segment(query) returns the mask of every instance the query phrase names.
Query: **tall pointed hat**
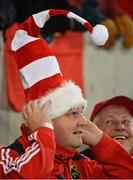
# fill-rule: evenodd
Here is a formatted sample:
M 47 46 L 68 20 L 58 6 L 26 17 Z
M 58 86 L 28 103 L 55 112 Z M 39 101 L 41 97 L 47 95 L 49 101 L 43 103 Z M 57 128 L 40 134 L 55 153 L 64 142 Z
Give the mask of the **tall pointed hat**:
M 27 19 L 20 27 L 16 32 L 14 37 L 12 41 L 11 48 L 15 57 L 16 62 L 19 70 L 25 92 L 26 102 L 28 102 L 35 99 L 40 98 L 40 105 L 44 104 L 49 98 L 52 102 L 50 109 L 50 114 L 53 119 L 61 115 L 62 115 L 70 109 L 76 107 L 83 106 L 85 109 L 87 102 L 82 95 L 81 89 L 71 81 L 68 82 L 67 83 L 62 74 L 57 60 L 48 45 L 44 39 L 38 37 L 41 28 L 43 27 L 50 17 L 61 14 L 69 18 L 72 18 L 78 21 L 90 31 L 92 40 L 98 45 L 103 45 L 108 37 L 108 33 L 106 28 L 102 25 L 98 25 L 93 28 L 87 21 L 73 13 L 68 11 L 60 10 L 48 10 L 35 14 Z

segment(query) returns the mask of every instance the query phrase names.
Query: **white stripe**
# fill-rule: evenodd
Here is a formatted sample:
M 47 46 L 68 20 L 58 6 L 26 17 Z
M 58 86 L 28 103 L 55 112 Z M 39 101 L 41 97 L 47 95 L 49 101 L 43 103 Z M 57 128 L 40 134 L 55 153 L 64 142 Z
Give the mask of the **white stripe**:
M 25 162 L 29 162 L 26 160 L 29 159 L 30 161 L 31 157 L 30 159 L 32 153 L 36 152 L 37 149 L 39 149 L 40 151 L 39 144 L 36 144 L 36 145 L 27 151 L 26 153 L 22 155 L 20 159 L 19 158 L 17 162 L 16 163 L 16 167 L 15 165 L 16 170 L 21 169 L 19 168 L 21 164 L 21 163 L 25 164 Z M 38 150 L 38 152 L 39 152 L 39 151 Z M 22 167 L 22 166 L 21 165 L 21 167 Z M 12 169 L 12 168 L 11 167 L 11 169 Z
M 40 153 L 40 148 L 38 148 L 31 154 L 30 154 L 26 160 L 21 162 L 19 165 L 15 166 L 15 163 L 14 166 L 10 167 L 12 168 L 9 168 L 6 170 L 7 172 L 8 173 L 14 170 L 15 171 L 19 172 L 21 170 L 22 166 L 29 162 L 31 158 L 37 154 L 39 151 Z
M 47 56 L 49 57 L 42 58 L 35 61 L 27 65 L 20 69 L 20 70 L 22 77 L 21 76 L 24 89 L 30 88 L 32 86 L 36 83 L 41 80 L 52 76 L 58 73 L 60 73 L 60 69 L 56 58 L 55 56 Z
M 8 167 L 13 166 L 15 165 L 13 161 L 13 159 L 14 158 L 10 157 L 9 152 L 10 154 L 10 149 L 7 149 L 6 155 L 5 158 L 5 162 L 6 160 L 5 165 L 6 170 L 8 173 Z
M 33 136 L 36 141 L 37 141 L 37 134 L 38 132 L 37 131 L 33 133 Z
M 2 161 L 0 161 L 0 164 L 2 164 L 3 169 L 6 174 L 7 172 L 7 170 L 9 165 L 8 165 L 10 161 L 9 156 L 10 149 L 2 149 L 1 153 L 1 157 Z M 5 154 L 5 158 L 4 156 Z
M 32 150 L 33 151 L 40 146 L 39 145 L 36 141 L 35 144 L 34 142 L 31 148 L 31 146 L 26 148 L 25 153 L 26 154 L 21 155 L 21 158 L 16 158 L 14 161 L 15 164 L 19 164 L 21 160 L 22 161 L 25 160 L 25 159 L 31 152 L 32 154 Z
M 34 156 L 39 152 L 40 152 L 40 148 L 37 148 L 39 149 L 35 149 L 37 150 L 35 151 L 29 156 L 28 156 L 27 160 L 26 160 L 19 165 L 18 173 L 20 171 L 23 165 L 30 161 L 30 159 Z
M 37 141 L 39 141 L 37 139 L 37 135 L 38 131 L 35 131 L 33 134 L 34 139 Z
M 19 171 L 20 171 L 20 170 L 24 164 L 26 164 L 29 160 L 30 162 L 30 159 L 40 151 L 39 144 L 37 144 L 36 142 L 31 146 L 33 147 L 28 148 L 27 147 L 28 151 L 26 150 L 27 152 L 18 159 L 18 156 L 13 162 L 13 158 L 11 157 L 9 157 L 9 148 L 6 154 L 6 156 L 8 157 L 4 158 L 6 162 L 4 162 L 0 161 L 0 165 L 1 163 L 3 167 L 5 173 L 8 173 L 12 171 L 12 170 Z M 15 160 L 17 159 L 18 161 Z
M 23 30 L 17 30 L 11 44 L 11 49 L 14 51 L 18 50 L 20 48 L 30 42 L 37 40 L 38 38 L 33 37 L 28 35 L 27 31 Z M 45 10 L 47 11 L 43 11 L 39 13 L 35 14 L 32 16 L 34 20 L 36 25 L 40 28 L 42 28 L 48 20 L 50 18 L 49 14 L 49 10 Z
M 47 11 L 43 11 L 39 13 L 33 15 L 34 20 L 37 26 L 41 28 L 43 27 L 50 17 L 49 14 L 49 10 L 45 10 Z
M 1 161 L 0 162 L 0 163 L 2 166 L 5 174 L 7 174 L 6 167 L 5 168 L 5 163 Z
M 10 159 L 9 155 L 10 149 L 2 149 L 1 156 L 2 161 L 5 161 L 6 166 L 8 166 L 9 162 L 10 164 Z
M 28 135 L 28 140 L 31 141 L 34 139 L 33 135 L 32 133 L 29 137 Z
M 24 159 L 26 160 L 19 162 L 21 163 L 17 165 L 14 163 L 11 164 L 14 166 L 10 167 L 6 167 L 6 169 L 7 173 L 8 173 L 14 170 L 19 172 L 24 164 L 25 164 L 30 161 L 30 159 L 40 151 L 40 148 L 36 148 L 38 149 L 34 149 L 36 150 L 32 152 L 27 158 L 28 159 Z
M 26 149 L 26 153 L 22 155 L 21 154 L 21 158 L 19 158 L 17 162 L 16 161 L 18 167 L 20 165 L 18 164 L 26 160 L 29 155 L 39 147 L 39 145 L 36 141 L 35 143 L 33 143 L 32 147 L 29 148 L 29 147 Z
M 67 16 L 69 18 L 75 19 L 76 20 L 82 24 L 83 26 L 85 22 L 86 23 L 88 21 L 75 14 L 71 12 L 69 12 Z
M 1 158 L 3 162 L 5 160 L 4 155 L 5 149 L 2 149 L 1 152 Z
M 31 145 L 33 146 L 27 147 L 25 154 L 24 154 L 19 158 L 18 156 L 14 161 L 12 157 L 10 157 L 10 151 L 9 147 L 8 149 L 2 149 L 1 152 L 1 157 L 2 161 L 0 161 L 0 163 L 2 166 L 5 173 L 8 173 L 12 171 L 12 170 L 19 171 L 20 171 L 20 170 L 24 164 L 26 164 L 29 160 L 30 162 L 30 159 L 40 151 L 40 148 L 38 143 L 36 142 L 35 142 Z M 31 135 L 33 135 L 32 139 L 33 138 L 37 139 L 37 132 L 36 132 Z
M 34 38 L 36 37 L 29 36 L 27 32 L 23 30 L 20 30 L 16 31 L 16 32 L 11 44 L 11 48 L 14 52 L 15 51 L 22 47 L 28 43 L 39 39 L 40 38 Z
M 6 172 L 6 166 L 4 162 L 5 158 L 4 156 L 5 152 L 5 149 L 2 149 L 1 152 L 1 157 L 2 161 L 0 161 L 1 166 L 2 165 L 4 172 L 5 174 Z
M 10 154 L 10 149 L 7 149 L 6 154 L 5 152 L 5 157 L 6 165 L 8 166 L 9 163 L 12 162 L 13 159 L 10 159 L 9 152 Z
M 30 141 L 35 140 L 37 141 L 37 134 L 38 132 L 36 130 L 35 132 L 31 134 L 28 138 Z

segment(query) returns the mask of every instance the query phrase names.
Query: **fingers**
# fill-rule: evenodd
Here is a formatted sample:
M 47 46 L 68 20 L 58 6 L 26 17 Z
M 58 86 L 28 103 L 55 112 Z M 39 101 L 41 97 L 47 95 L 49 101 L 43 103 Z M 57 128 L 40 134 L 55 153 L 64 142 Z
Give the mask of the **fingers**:
M 36 100 L 33 100 L 35 101 L 31 101 L 26 105 L 25 106 L 25 107 L 23 111 L 23 113 L 25 121 L 26 127 L 27 125 L 30 129 L 32 133 L 34 131 L 39 127 L 44 126 L 45 123 L 50 122 L 50 124 L 52 120 L 51 119 L 49 116 L 48 111 L 49 107 L 51 103 L 51 101 L 47 101 L 40 109 L 40 107 L 38 103 L 40 101 Z
M 30 102 L 25 106 L 25 112 L 27 116 L 32 112 L 32 110 L 31 105 L 32 101 L 28 101 Z
M 32 111 L 33 108 L 32 105 L 33 107 L 32 102 L 31 100 L 27 105 L 26 104 L 23 110 L 23 113 L 24 119 L 27 119 L 29 115 Z
M 88 131 L 89 130 L 93 128 L 95 128 L 95 124 L 89 120 L 85 120 L 87 121 L 84 123 L 78 123 L 78 126 L 83 129 Z
M 37 111 L 39 109 L 38 104 L 38 100 L 34 100 L 32 101 L 28 101 L 30 102 L 26 105 L 25 106 L 23 112 L 26 117 L 31 113 L 33 112 L 31 111 Z
M 24 119 L 27 119 L 28 115 L 27 113 L 26 106 L 25 106 L 23 110 L 23 115 Z
M 41 108 L 40 108 L 38 104 L 38 100 L 34 100 L 32 101 L 28 101 L 30 102 L 26 105 L 25 106 L 23 110 L 23 113 L 24 119 L 28 119 L 27 118 L 33 111 L 36 112 L 39 110 L 43 110 L 48 111 L 49 108 L 51 104 L 51 101 L 49 100 L 45 103 L 44 104 Z
M 49 111 L 48 110 L 51 104 L 51 100 L 50 100 L 46 101 L 46 102 L 41 108 L 41 110 L 44 110 L 45 108 L 45 111 Z
M 24 123 L 28 128 L 29 126 L 29 124 L 27 120 L 28 119 L 28 115 L 26 109 L 26 107 L 24 107 L 23 111 Z
M 38 104 L 38 100 L 33 100 L 35 101 L 32 101 L 30 105 L 31 105 L 31 110 L 34 111 L 38 111 L 39 107 Z

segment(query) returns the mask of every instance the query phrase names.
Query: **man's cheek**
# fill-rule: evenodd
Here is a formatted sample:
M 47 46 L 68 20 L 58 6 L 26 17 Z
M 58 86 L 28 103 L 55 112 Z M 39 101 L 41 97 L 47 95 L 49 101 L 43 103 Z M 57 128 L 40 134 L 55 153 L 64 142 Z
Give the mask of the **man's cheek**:
M 106 127 L 102 130 L 105 132 L 110 135 L 111 135 L 111 128 L 110 127 Z

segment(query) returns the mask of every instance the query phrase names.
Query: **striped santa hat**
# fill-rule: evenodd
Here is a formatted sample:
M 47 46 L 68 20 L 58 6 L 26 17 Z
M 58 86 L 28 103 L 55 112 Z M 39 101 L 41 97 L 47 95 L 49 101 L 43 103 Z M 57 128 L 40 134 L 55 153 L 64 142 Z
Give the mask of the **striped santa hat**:
M 104 44 L 108 37 L 108 33 L 106 28 L 101 25 L 98 25 L 93 28 L 87 21 L 73 13 L 68 11 L 60 10 L 47 10 L 33 15 L 26 20 L 20 27 L 16 32 L 14 37 L 12 41 L 11 48 L 16 60 L 17 65 L 19 70 L 25 92 L 26 102 L 28 102 L 35 99 L 40 98 L 40 106 L 42 106 L 47 100 L 51 100 L 52 103 L 49 110 L 50 115 L 53 119 L 62 115 L 72 108 L 82 106 L 85 108 L 88 102 L 83 98 L 82 93 L 80 88 L 71 81 L 67 82 L 62 75 L 57 59 L 51 51 L 48 45 L 44 39 L 38 37 L 41 28 L 43 27 L 50 17 L 61 14 L 69 18 L 72 18 L 78 21 L 90 31 L 92 40 L 98 45 Z

